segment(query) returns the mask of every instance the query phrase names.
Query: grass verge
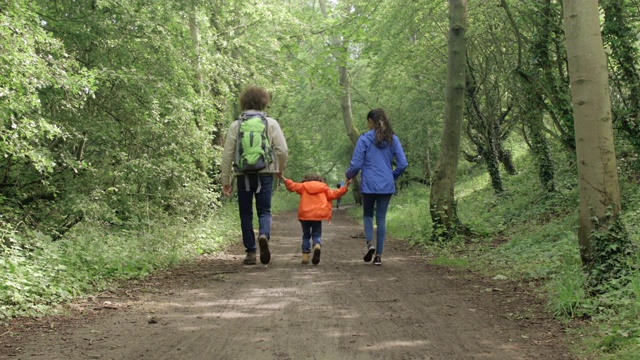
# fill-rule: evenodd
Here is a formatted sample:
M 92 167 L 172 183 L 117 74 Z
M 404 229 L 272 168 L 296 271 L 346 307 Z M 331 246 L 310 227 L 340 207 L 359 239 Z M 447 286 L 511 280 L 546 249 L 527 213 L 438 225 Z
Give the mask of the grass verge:
M 578 191 L 573 166 L 564 163 L 557 171 L 557 191 L 553 193 L 544 192 L 538 183 L 534 165 L 523 158 L 517 162 L 519 174 L 502 178 L 506 191 L 499 195 L 494 194 L 483 166 L 470 166 L 462 171 L 456 186 L 456 195 L 460 220 L 472 229 L 474 236 L 457 239 L 445 244 L 429 242 L 431 227 L 429 211 L 429 188 L 417 183 L 395 196 L 389 209 L 387 229 L 393 237 L 404 239 L 428 252 L 433 264 L 467 268 L 493 276 L 497 274 L 526 283 L 535 283 L 546 302 L 548 311 L 562 322 L 578 320 L 587 325 L 575 330 L 582 340 L 573 350 L 579 357 L 605 359 L 637 359 L 640 352 L 640 274 L 639 270 L 640 258 L 630 259 L 628 276 L 603 287 L 598 295 L 585 292 L 585 278 L 580 261 L 577 234 Z M 637 183 L 626 181 L 622 178 L 621 187 L 624 201 L 623 216 L 629 235 L 636 245 L 640 244 L 640 231 L 636 222 L 640 212 L 640 190 Z

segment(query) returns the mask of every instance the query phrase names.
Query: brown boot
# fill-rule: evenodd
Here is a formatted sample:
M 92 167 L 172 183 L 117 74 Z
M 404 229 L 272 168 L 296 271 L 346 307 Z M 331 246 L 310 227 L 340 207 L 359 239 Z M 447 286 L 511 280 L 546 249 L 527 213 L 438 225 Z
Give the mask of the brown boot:
M 301 264 L 309 264 L 310 260 L 310 253 L 302 253 L 302 259 Z
M 243 261 L 244 264 L 247 265 L 256 265 L 256 252 L 247 252 L 244 260 Z
M 320 261 L 321 249 L 321 245 L 319 244 L 315 244 L 313 250 L 312 264 L 317 265 Z

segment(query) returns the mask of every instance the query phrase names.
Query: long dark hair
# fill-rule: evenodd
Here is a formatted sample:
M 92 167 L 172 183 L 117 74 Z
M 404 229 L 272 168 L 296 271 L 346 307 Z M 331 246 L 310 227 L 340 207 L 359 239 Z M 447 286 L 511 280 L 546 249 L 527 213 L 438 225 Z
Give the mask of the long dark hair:
M 394 133 L 390 124 L 389 120 L 386 115 L 383 109 L 379 108 L 371 110 L 368 114 L 367 118 L 372 120 L 374 124 L 374 128 L 376 136 L 376 145 L 380 145 L 384 142 L 391 144 L 393 140 Z

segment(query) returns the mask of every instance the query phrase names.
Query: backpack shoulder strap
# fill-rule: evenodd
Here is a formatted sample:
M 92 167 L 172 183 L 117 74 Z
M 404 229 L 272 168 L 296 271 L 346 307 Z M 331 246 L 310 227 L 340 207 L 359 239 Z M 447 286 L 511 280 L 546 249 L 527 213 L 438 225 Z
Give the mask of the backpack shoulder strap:
M 265 148 L 267 155 L 267 162 L 275 164 L 276 170 L 277 172 L 278 170 L 278 163 L 275 156 L 275 152 L 272 145 L 272 139 L 270 138 L 269 131 L 268 119 L 264 113 L 260 113 L 260 116 L 262 120 L 264 127 L 264 133 L 268 144 L 268 148 L 266 150 Z
M 242 116 L 238 117 L 240 118 L 234 120 L 238 122 L 238 125 L 235 148 L 234 161 L 235 164 L 240 164 L 242 138 L 241 140 L 241 127 L 243 120 Z

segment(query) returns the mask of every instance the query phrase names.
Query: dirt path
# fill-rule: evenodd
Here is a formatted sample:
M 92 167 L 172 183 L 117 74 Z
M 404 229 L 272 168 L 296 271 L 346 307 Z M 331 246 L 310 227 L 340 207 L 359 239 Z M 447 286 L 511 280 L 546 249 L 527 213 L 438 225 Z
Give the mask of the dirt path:
M 361 226 L 354 223 L 343 210 L 335 211 L 333 225 L 323 224 L 323 251 L 319 266 L 300 264 L 300 229 L 294 213 L 274 217 L 272 240 L 272 262 L 267 266 L 245 266 L 241 264 L 243 253 L 240 247 L 232 249 L 234 253 L 203 260 L 197 265 L 154 276 L 117 294 L 103 294 L 85 303 L 72 306 L 78 316 L 73 320 L 48 318 L 30 325 L 31 331 L 20 331 L 17 324 L 0 332 L 0 359 L 189 359 L 265 359 L 570 359 L 562 342 L 562 328 L 539 313 L 539 306 L 518 288 L 502 282 L 475 278 L 470 273 L 431 266 L 426 260 L 397 241 L 387 242 L 382 266 L 375 267 L 362 261 L 362 239 L 354 238 L 362 233 Z

